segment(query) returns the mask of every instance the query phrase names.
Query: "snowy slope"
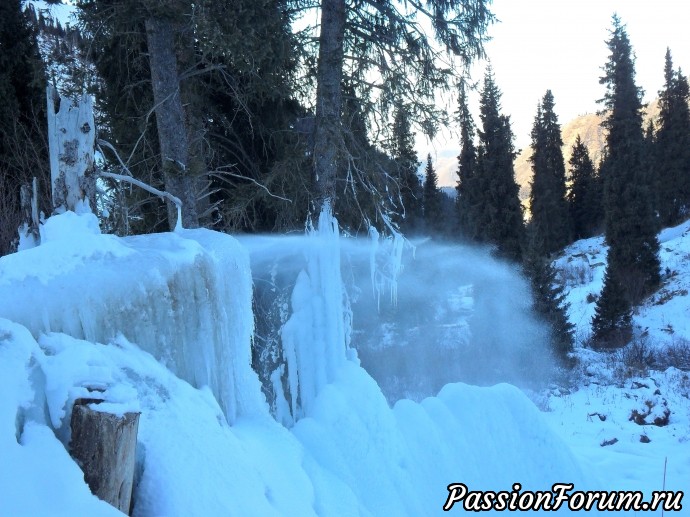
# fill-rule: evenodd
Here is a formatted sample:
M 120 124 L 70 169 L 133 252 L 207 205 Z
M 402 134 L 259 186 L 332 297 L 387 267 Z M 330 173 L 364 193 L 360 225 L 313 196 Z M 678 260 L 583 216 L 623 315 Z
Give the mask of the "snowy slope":
M 50 219 L 43 229 L 42 246 L 0 259 L 0 457 L 13 459 L 0 467 L 0 499 L 12 515 L 106 515 L 115 513 L 91 497 L 66 453 L 70 404 L 89 384 L 104 388 L 112 411 L 141 410 L 134 515 L 440 515 L 449 483 L 464 482 L 473 490 L 510 490 L 515 481 L 527 488 L 548 490 L 554 482 L 566 480 L 580 489 L 604 487 L 595 474 L 584 472 L 564 442 L 550 428 L 534 405 L 517 389 L 506 384 L 484 389 L 454 383 L 420 403 L 402 399 L 391 409 L 376 383 L 359 365 L 355 355 L 346 352 L 347 321 L 335 285 L 340 283 L 339 268 L 332 267 L 337 239 L 329 218 L 311 236 L 318 244 L 305 254 L 307 263 L 291 308 L 295 349 L 302 357 L 297 378 L 310 381 L 303 417 L 289 429 L 274 420 L 262 398 L 257 377 L 250 367 L 251 303 L 247 254 L 232 237 L 201 230 L 123 239 L 98 234 L 91 215 L 64 214 Z M 307 364 L 309 350 L 320 348 L 319 359 Z
M 633 322 L 635 326 L 633 342 L 622 350 L 606 354 L 583 348 L 575 350 L 580 363 L 576 390 L 554 390 L 544 401 L 546 419 L 569 445 L 585 467 L 597 472 L 619 490 L 643 490 L 647 495 L 653 490 L 687 490 L 690 477 L 690 310 L 690 220 L 676 227 L 665 229 L 659 235 L 663 282 L 659 290 L 633 311 Z M 568 247 L 555 264 L 567 286 L 567 300 L 570 304 L 569 318 L 576 327 L 576 334 L 581 344 L 591 336 L 591 324 L 596 298 L 602 289 L 607 249 L 601 236 L 579 241 Z M 654 417 L 663 417 L 667 411 L 669 422 L 654 426 Z M 652 413 L 643 421 L 635 422 L 634 413 Z M 686 503 L 682 511 L 675 515 L 690 515 L 690 504 Z
M 634 311 L 633 321 L 637 328 L 636 335 L 646 337 L 651 346 L 662 347 L 675 339 L 690 340 L 690 300 L 689 295 L 690 286 L 690 220 L 676 227 L 665 229 L 659 235 L 663 284 L 660 290 Z M 595 301 L 601 291 L 606 263 L 607 247 L 602 236 L 578 241 L 567 248 L 562 256 L 554 264 L 559 271 L 568 289 L 567 299 L 571 306 L 569 313 L 570 319 L 576 327 L 577 338 L 583 343 L 591 336 L 591 320 L 594 314 Z

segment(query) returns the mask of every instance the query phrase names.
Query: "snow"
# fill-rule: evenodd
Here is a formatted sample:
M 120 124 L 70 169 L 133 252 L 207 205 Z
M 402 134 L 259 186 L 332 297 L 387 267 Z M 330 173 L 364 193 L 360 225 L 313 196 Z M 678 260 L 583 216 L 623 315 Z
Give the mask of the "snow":
M 572 392 L 555 392 L 547 396 L 545 417 L 568 444 L 583 464 L 615 481 L 617 490 L 643 490 L 647 496 L 654 490 L 684 490 L 690 477 L 690 379 L 688 371 L 690 356 L 685 358 L 685 371 L 659 364 L 668 350 L 686 346 L 690 339 L 690 270 L 687 259 L 690 253 L 690 220 L 675 227 L 664 229 L 659 233 L 662 287 L 633 311 L 634 341 L 620 352 L 610 355 L 579 347 L 575 352 L 580 362 L 580 388 Z M 577 338 L 584 343 L 591 335 L 591 319 L 594 314 L 595 300 L 602 290 L 607 248 L 602 236 L 579 241 L 568 247 L 555 264 L 568 285 L 569 319 L 576 327 Z M 668 425 L 652 425 L 656 417 L 664 417 L 668 410 Z M 635 423 L 634 412 L 647 416 L 639 423 Z M 687 503 L 680 515 L 690 515 Z M 600 444 L 615 441 L 609 445 Z
M 42 374 L 34 360 L 43 354 L 27 330 L 19 325 L 0 318 L 0 380 L 3 395 L 0 399 L 0 491 L 3 515 L 24 516 L 49 515 L 53 516 L 82 515 L 105 516 L 122 514 L 92 495 L 83 480 L 83 475 L 50 428 L 44 424 L 39 406 L 42 394 L 34 392 Z
M 28 382 L 26 369 L 32 355 L 43 376 L 79 381 L 87 367 L 75 358 L 87 358 L 88 368 L 103 374 L 98 380 L 136 389 L 141 412 L 138 449 L 140 468 L 134 515 L 373 515 L 438 514 L 445 499 L 445 486 L 459 476 L 471 486 L 500 488 L 520 478 L 527 486 L 550 486 L 552 479 L 568 478 L 583 487 L 591 486 L 562 442 L 549 431 L 536 409 L 520 391 L 506 384 L 489 389 L 450 384 L 439 395 L 420 404 L 403 400 L 391 410 L 373 380 L 357 365 L 348 361 L 314 401 L 312 412 L 289 431 L 267 415 L 242 416 L 230 427 L 209 390 L 194 388 L 178 378 L 148 354 L 122 338 L 103 346 L 56 333 L 50 335 L 51 346 L 38 344 L 25 328 L 3 319 L 0 323 L 3 338 L 2 354 L 24 355 L 12 362 L 3 360 L 3 375 L 3 385 L 10 381 L 18 394 L 3 401 L 2 453 L 9 448 L 24 455 L 18 465 L 24 478 L 52 474 L 56 479 L 68 484 L 73 498 L 47 500 L 43 509 L 52 504 L 70 514 L 107 515 L 91 498 L 77 471 L 50 428 L 50 424 L 28 419 L 17 445 L 13 413 L 17 410 L 6 402 L 14 399 L 29 408 L 31 398 L 42 394 Z M 25 502 L 26 492 L 15 492 L 15 477 L 0 482 L 0 493 L 15 511 L 12 515 L 41 515 Z M 55 399 L 66 399 L 76 386 L 48 382 L 45 389 Z M 52 498 L 52 492 L 30 499 Z M 489 436 L 494 447 L 485 447 Z M 63 407 L 53 400 L 48 406 Z M 513 447 L 522 442 L 533 446 Z
M 647 377 L 633 377 L 619 384 L 602 382 L 583 387 L 572 393 L 560 394 L 549 398 L 549 411 L 544 415 L 554 428 L 569 445 L 582 464 L 593 471 L 601 473 L 601 477 L 617 490 L 642 490 L 649 501 L 652 490 L 687 490 L 687 481 L 690 474 L 690 414 L 688 373 L 670 367 L 666 372 L 656 372 Z M 630 420 L 632 410 L 644 410 L 647 400 L 654 404 L 653 413 L 660 414 L 663 407 L 668 407 L 672 411 L 669 426 L 639 425 Z M 613 445 L 601 446 L 603 442 L 617 440 Z M 686 504 L 680 515 L 689 515 Z M 649 443 L 640 442 L 642 436 L 650 439 Z
M 341 250 L 351 245 L 338 235 L 336 220 L 327 211 L 305 237 L 235 238 L 201 229 L 120 239 L 98 233 L 91 214 L 61 214 L 46 221 L 42 246 L 0 258 L 0 466 L 0 500 L 7 515 L 115 515 L 120 514 L 91 495 L 76 465 L 67 455 L 71 402 L 97 388 L 104 400 L 99 410 L 140 411 L 133 515 L 200 516 L 231 515 L 441 515 L 450 483 L 463 482 L 472 490 L 509 490 L 518 481 L 525 489 L 549 490 L 556 481 L 574 483 L 577 490 L 655 487 L 660 455 L 669 453 L 667 488 L 680 487 L 688 472 L 688 451 L 680 452 L 677 442 L 688 433 L 687 399 L 670 389 L 683 373 L 668 370 L 656 385 L 629 391 L 630 403 L 641 410 L 648 395 L 659 407 L 665 399 L 673 411 L 671 420 L 678 437 L 648 429 L 652 447 L 640 452 L 631 424 L 622 422 L 629 408 L 622 392 L 594 385 L 569 395 L 549 398 L 552 412 L 541 413 L 520 389 L 505 383 L 486 388 L 457 383 L 445 385 L 438 394 L 419 401 L 401 399 L 391 407 L 378 384 L 361 365 L 350 343 L 353 312 L 342 278 Z M 278 254 L 293 265 L 280 272 L 292 289 L 282 330 L 292 397 L 272 415 L 250 362 L 254 319 L 252 308 L 252 274 L 269 265 Z M 525 312 L 511 314 L 493 298 L 503 294 L 498 284 L 459 280 L 450 290 L 449 308 L 464 315 L 506 317 L 519 328 L 536 328 Z M 498 269 L 480 253 L 468 258 L 467 269 L 482 266 L 510 285 L 521 286 L 508 268 Z M 602 431 L 595 422 L 583 423 L 583 411 L 596 395 L 602 401 L 595 409 L 609 416 Z M 620 442 L 608 448 L 599 448 L 599 440 L 616 436 Z M 274 386 L 281 386 L 279 368 L 270 375 Z M 630 471 L 630 456 L 639 460 L 640 471 Z M 495 334 L 510 337 L 510 327 Z

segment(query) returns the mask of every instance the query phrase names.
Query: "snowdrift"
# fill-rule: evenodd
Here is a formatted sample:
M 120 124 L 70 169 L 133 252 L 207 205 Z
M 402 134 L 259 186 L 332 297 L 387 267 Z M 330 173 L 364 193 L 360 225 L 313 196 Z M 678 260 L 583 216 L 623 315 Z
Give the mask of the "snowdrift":
M 442 513 L 449 483 L 462 482 L 473 490 L 509 490 L 516 481 L 525 489 L 548 490 L 556 482 L 574 483 L 578 490 L 598 488 L 596 481 L 582 471 L 563 442 L 553 434 L 534 405 L 517 389 L 506 384 L 484 389 L 455 383 L 420 403 L 403 400 L 390 409 L 380 389 L 347 348 L 347 319 L 344 315 L 339 267 L 337 228 L 332 218 L 323 215 L 311 238 L 323 240 L 305 252 L 306 267 L 297 279 L 285 335 L 291 344 L 303 414 L 289 429 L 272 418 L 251 365 L 252 310 L 250 265 L 247 254 L 233 237 L 202 230 L 121 239 L 99 234 L 94 216 L 68 213 L 49 219 L 43 229 L 42 246 L 0 259 L 0 458 L 0 502 L 9 515 L 112 515 L 118 513 L 92 496 L 67 452 L 71 403 L 89 386 L 104 388 L 109 411 L 141 410 L 134 515 L 433 515 Z

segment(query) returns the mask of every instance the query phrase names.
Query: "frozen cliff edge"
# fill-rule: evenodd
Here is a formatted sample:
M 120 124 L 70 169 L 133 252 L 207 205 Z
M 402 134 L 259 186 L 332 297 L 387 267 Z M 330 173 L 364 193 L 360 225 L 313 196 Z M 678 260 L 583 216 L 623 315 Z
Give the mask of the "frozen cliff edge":
M 454 383 L 423 402 L 400 401 L 391 409 L 373 379 L 354 362 L 346 359 L 342 328 L 328 330 L 328 320 L 342 320 L 343 314 L 324 315 L 315 301 L 301 298 L 301 316 L 294 320 L 305 340 L 337 338 L 338 351 L 328 351 L 329 343 L 321 343 L 321 358 L 328 371 L 309 385 L 314 392 L 302 418 L 289 430 L 270 417 L 257 377 L 250 366 L 252 328 L 251 275 L 247 254 L 233 237 L 203 230 L 120 239 L 99 234 L 90 216 L 62 215 L 46 222 L 42 246 L 0 259 L 0 447 L 0 457 L 9 459 L 0 470 L 0 500 L 11 515 L 110 515 L 118 513 L 92 497 L 64 448 L 70 403 L 90 383 L 103 387 L 114 405 L 141 411 L 134 515 L 441 515 L 449 483 L 462 482 L 473 490 L 509 490 L 516 481 L 526 489 L 547 490 L 556 482 L 574 483 L 578 490 L 596 488 L 534 406 L 520 391 L 506 384 L 484 389 Z M 321 275 L 338 270 L 320 263 L 317 252 L 308 254 L 311 289 L 320 291 L 326 284 Z M 326 305 L 332 313 L 340 295 L 337 291 Z M 307 281 L 302 278 L 299 296 L 308 296 Z M 308 343 L 302 339 L 294 347 L 307 353 Z M 324 259 L 333 262 L 333 250 L 325 250 Z
M 156 357 L 176 375 L 197 387 L 208 386 L 214 394 L 230 423 L 241 413 L 260 411 L 262 406 L 256 378 L 251 369 L 250 344 L 253 328 L 251 272 L 247 255 L 233 237 L 203 229 L 124 238 L 100 234 L 95 216 L 68 212 L 48 219 L 42 230 L 42 246 L 4 257 L 0 263 L 0 316 L 25 326 L 35 337 L 44 333 L 57 332 L 95 343 L 108 343 L 120 335 Z

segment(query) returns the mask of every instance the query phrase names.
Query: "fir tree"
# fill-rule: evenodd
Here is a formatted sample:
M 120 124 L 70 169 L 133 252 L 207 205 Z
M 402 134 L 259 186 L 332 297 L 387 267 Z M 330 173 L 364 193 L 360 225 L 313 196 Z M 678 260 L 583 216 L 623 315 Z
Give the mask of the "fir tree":
M 425 170 L 425 178 L 423 188 L 424 210 L 424 218 L 427 231 L 434 234 L 440 233 L 444 225 L 443 214 L 443 195 L 437 185 L 437 175 L 434 169 L 430 153 L 427 157 L 427 164 Z
M 476 176 L 477 160 L 477 151 L 474 140 L 476 131 L 473 119 L 467 103 L 466 87 L 464 81 L 459 84 L 458 110 L 456 114 L 458 124 L 460 128 L 460 145 L 461 149 L 458 159 L 458 180 L 456 188 L 457 192 L 457 216 L 460 235 L 473 239 L 477 237 L 476 214 L 480 200 L 480 195 L 477 191 L 477 180 Z
M 685 216 L 690 205 L 690 111 L 688 104 L 690 97 L 687 78 L 679 71 L 674 71 L 670 50 L 666 50 L 664 76 L 665 80 L 664 89 L 659 93 L 660 102 L 659 126 L 654 145 L 655 168 L 657 172 L 658 210 L 661 220 L 661 224 L 666 226 L 676 224 Z
M 532 154 L 531 158 L 533 177 L 530 197 L 531 221 L 530 225 L 533 229 L 537 254 L 547 256 L 563 248 L 570 241 L 569 213 L 566 199 L 565 170 L 560 127 L 554 109 L 554 99 L 551 91 L 547 90 L 537 111 L 532 132 Z
M 607 43 L 611 54 L 604 68 L 605 74 L 600 81 L 607 89 L 603 102 L 608 111 L 604 124 L 607 130 L 605 163 L 602 167 L 605 199 L 606 239 L 609 246 L 604 286 L 598 302 L 593 323 L 594 338 L 600 345 L 618 342 L 617 338 L 629 334 L 629 313 L 632 305 L 638 303 L 660 283 L 659 247 L 646 179 L 641 109 L 641 93 L 634 80 L 634 64 L 631 46 L 625 28 L 618 17 L 614 15 L 611 36 Z
M 603 215 L 602 210 L 601 188 L 599 179 L 597 175 L 587 147 L 578 135 L 572 148 L 572 152 L 569 164 L 571 184 L 567 197 L 573 238 L 577 240 L 590 237 L 596 234 L 600 229 Z
M 515 152 L 509 117 L 500 113 L 500 104 L 501 92 L 495 83 L 492 69 L 489 67 L 486 73 L 480 100 L 480 116 L 483 128 L 479 132 L 476 183 L 477 192 L 482 195 L 477 207 L 475 225 L 479 240 L 495 245 L 498 255 L 519 262 L 522 258 L 522 245 L 524 241 L 524 227 L 522 206 L 519 199 L 519 188 L 515 180 L 514 165 Z
M 411 130 L 411 125 L 407 106 L 399 104 L 395 111 L 392 132 L 393 139 L 391 147 L 392 154 L 396 164 L 396 177 L 402 206 L 400 212 L 405 215 L 400 224 L 401 229 L 407 233 L 412 233 L 419 230 L 423 221 L 423 199 L 422 186 L 417 173 L 419 164 L 414 146 L 414 134 Z

